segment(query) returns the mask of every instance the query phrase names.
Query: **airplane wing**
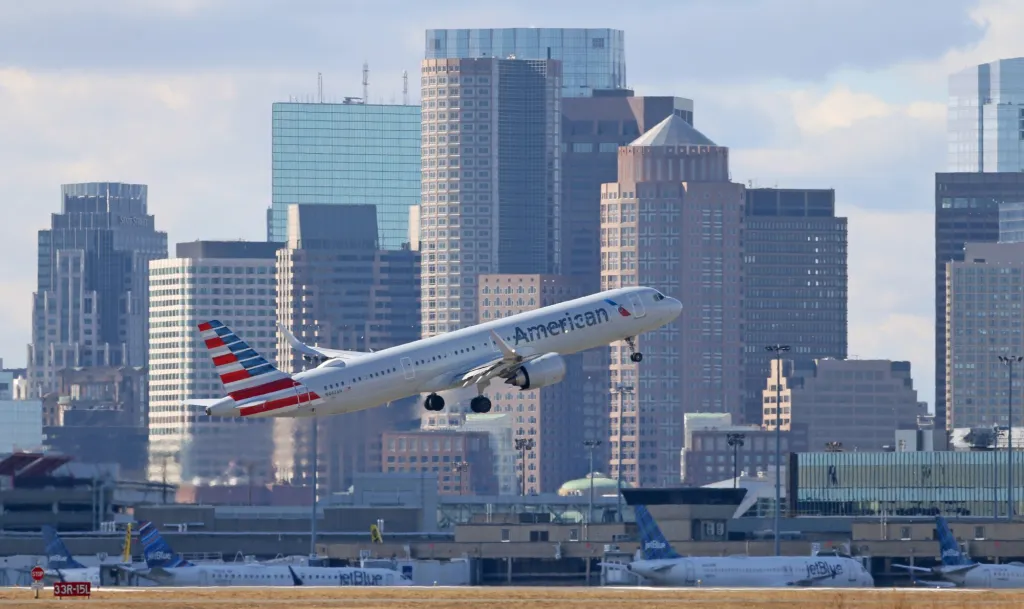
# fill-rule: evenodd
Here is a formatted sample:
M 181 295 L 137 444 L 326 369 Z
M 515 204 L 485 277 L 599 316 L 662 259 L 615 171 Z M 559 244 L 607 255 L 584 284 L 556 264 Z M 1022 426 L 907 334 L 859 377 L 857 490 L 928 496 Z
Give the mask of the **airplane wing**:
M 971 563 L 971 564 L 948 566 L 941 566 L 936 568 L 936 571 L 944 575 L 964 573 L 973 569 L 979 566 L 979 563 Z
M 824 574 L 803 578 L 795 581 L 787 582 L 786 586 L 805 587 L 811 586 L 816 582 L 829 579 L 833 579 L 834 575 L 828 573 Z
M 893 563 L 892 567 L 904 569 L 912 571 L 930 573 L 936 572 L 930 568 L 900 564 Z
M 349 361 L 368 354 L 365 352 L 355 351 L 337 350 L 318 347 L 311 347 L 298 340 L 285 326 L 278 324 L 278 327 L 285 336 L 293 349 L 311 357 L 333 359 L 340 359 L 343 361 Z
M 501 357 L 497 358 L 464 372 L 456 373 L 453 384 L 460 388 L 464 388 L 476 384 L 486 384 L 495 377 L 508 378 L 523 364 L 544 354 L 523 354 L 518 352 L 504 341 L 497 333 L 491 330 L 492 339 L 501 353 Z
M 203 408 L 214 405 L 221 400 L 218 399 L 190 399 L 182 401 L 182 404 L 188 406 L 197 406 Z

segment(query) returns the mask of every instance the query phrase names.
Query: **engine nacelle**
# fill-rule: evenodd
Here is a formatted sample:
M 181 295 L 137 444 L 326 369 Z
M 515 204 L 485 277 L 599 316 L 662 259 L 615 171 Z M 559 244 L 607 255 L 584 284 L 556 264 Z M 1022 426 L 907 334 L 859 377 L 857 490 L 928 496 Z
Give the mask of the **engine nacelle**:
M 507 384 L 514 385 L 522 390 L 537 389 L 561 382 L 566 374 L 566 365 L 564 359 L 556 353 L 549 353 L 526 363 L 518 369 L 512 377 L 506 380 Z

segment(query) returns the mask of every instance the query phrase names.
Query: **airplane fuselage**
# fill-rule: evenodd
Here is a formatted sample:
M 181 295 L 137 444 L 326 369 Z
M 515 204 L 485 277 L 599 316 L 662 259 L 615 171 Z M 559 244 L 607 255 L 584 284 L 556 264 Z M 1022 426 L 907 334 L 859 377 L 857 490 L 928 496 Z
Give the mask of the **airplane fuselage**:
M 1007 589 L 1024 588 L 1024 566 L 1007 564 L 1003 565 L 997 564 L 979 564 L 973 568 L 963 573 L 947 574 L 945 578 L 960 587 L 969 588 L 978 588 Z
M 358 411 L 416 395 L 450 390 L 459 386 L 460 373 L 502 357 L 501 348 L 492 337 L 493 331 L 521 356 L 546 354 L 567 355 L 606 345 L 656 329 L 673 321 L 681 312 L 681 304 L 651 288 L 637 287 L 612 290 L 492 321 L 347 360 L 331 359 L 313 369 L 294 374 L 298 399 L 283 407 L 253 401 L 225 398 L 206 411 L 214 416 L 293 417 L 329 415 Z
M 873 579 L 860 563 L 850 558 L 826 556 L 798 557 L 697 557 L 632 561 L 627 570 L 643 577 L 650 585 L 677 587 L 699 586 L 704 587 L 784 587 L 798 585 L 810 587 L 874 587 Z
M 409 586 L 412 582 L 394 570 L 377 568 L 279 566 L 254 564 L 250 565 L 195 565 L 162 570 L 154 569 L 143 576 L 166 586 L 384 586 Z

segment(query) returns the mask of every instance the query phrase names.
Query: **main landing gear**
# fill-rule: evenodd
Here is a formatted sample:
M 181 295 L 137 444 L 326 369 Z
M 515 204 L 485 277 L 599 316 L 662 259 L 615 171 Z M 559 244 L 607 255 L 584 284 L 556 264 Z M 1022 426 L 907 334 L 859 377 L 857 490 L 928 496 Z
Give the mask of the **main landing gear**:
M 630 359 L 633 363 L 640 363 L 643 359 L 643 354 L 636 350 L 635 341 L 635 337 L 627 337 L 625 340 L 631 352 Z
M 439 411 L 443 410 L 445 403 L 444 399 L 440 396 L 434 393 L 430 393 L 424 400 L 424 408 L 429 411 Z
M 486 396 L 479 396 L 472 398 L 470 405 L 472 412 L 480 414 L 490 412 L 492 406 L 491 402 Z

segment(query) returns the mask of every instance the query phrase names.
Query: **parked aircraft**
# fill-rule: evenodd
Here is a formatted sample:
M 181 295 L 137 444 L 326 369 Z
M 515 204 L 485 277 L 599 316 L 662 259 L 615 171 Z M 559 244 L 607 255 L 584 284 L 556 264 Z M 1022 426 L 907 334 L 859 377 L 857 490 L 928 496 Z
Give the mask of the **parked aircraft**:
M 912 572 L 925 573 L 938 577 L 938 580 L 915 580 L 916 584 L 926 586 L 976 588 L 1024 588 L 1024 564 L 1017 562 L 998 564 L 987 564 L 977 563 L 962 551 L 946 520 L 940 516 L 936 518 L 936 530 L 939 541 L 942 565 L 930 568 L 899 564 L 892 565 Z
M 358 411 L 419 394 L 428 394 L 423 405 L 429 411 L 442 411 L 445 402 L 438 392 L 475 386 L 477 394 L 469 403 L 474 413 L 490 412 L 491 402 L 483 393 L 491 382 L 499 379 L 524 391 L 559 383 L 567 373 L 563 356 L 624 340 L 630 348 L 632 361 L 639 362 L 643 356 L 635 347 L 635 337 L 673 322 L 681 313 L 682 303 L 646 286 L 612 290 L 371 353 L 338 350 L 307 346 L 281 327 L 293 348 L 321 363 L 314 369 L 288 375 L 273 366 L 223 323 L 214 319 L 198 326 L 228 396 L 217 400 L 187 400 L 186 404 L 202 406 L 207 415 L 230 417 L 308 417 Z
M 211 564 L 194 564 L 172 550 L 152 523 L 145 522 L 140 524 L 139 535 L 148 569 L 136 571 L 145 578 L 167 586 L 403 586 L 412 585 L 412 581 L 396 571 L 382 568 L 317 567 L 282 565 L 265 565 L 257 563 L 233 564 L 229 563 Z
M 43 526 L 42 532 L 47 558 L 47 565 L 45 569 L 44 584 L 51 584 L 55 582 L 88 582 L 97 588 L 100 584 L 100 566 L 87 567 L 75 560 L 53 526 Z M 131 553 L 131 540 L 132 528 L 130 522 L 126 529 L 122 552 L 118 565 L 128 567 L 132 564 Z
M 848 557 L 819 555 L 799 557 L 728 556 L 724 557 L 682 557 L 673 549 L 648 511 L 645 506 L 635 506 L 636 519 L 641 538 L 643 559 L 630 562 L 625 568 L 655 586 L 750 587 L 777 587 L 796 586 L 819 587 L 873 587 L 875 581 L 859 561 Z

